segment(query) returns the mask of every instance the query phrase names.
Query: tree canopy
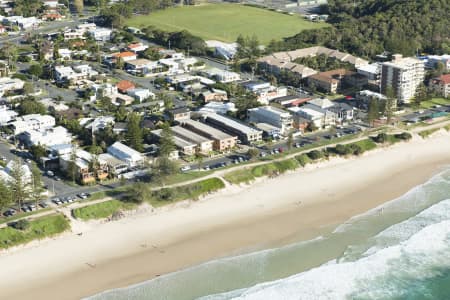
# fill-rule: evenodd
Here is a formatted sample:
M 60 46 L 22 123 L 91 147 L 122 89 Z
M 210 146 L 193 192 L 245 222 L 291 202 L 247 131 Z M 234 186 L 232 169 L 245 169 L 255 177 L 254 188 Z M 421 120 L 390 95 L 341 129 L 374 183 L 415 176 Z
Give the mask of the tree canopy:
M 448 15 L 450 8 L 450 2 L 439 0 L 422 0 L 406 1 L 384 0 L 329 0 L 328 5 L 324 7 L 324 12 L 330 15 L 329 22 L 334 26 L 320 29 L 303 31 L 292 37 L 287 38 L 279 44 L 274 42 L 270 43 L 270 49 L 294 49 L 318 44 L 348 52 L 365 57 L 372 57 L 384 51 L 388 51 L 408 55 L 412 55 L 419 51 L 440 54 L 450 52 L 450 19 Z

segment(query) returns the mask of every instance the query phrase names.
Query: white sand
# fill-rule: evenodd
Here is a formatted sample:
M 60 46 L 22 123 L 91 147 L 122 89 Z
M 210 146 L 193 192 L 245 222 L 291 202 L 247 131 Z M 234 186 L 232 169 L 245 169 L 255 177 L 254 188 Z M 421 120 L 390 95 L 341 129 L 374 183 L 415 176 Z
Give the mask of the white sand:
M 22 248 L 3 252 L 0 257 L 0 298 L 11 299 L 75 299 L 101 291 L 141 281 L 197 263 L 245 249 L 253 249 L 289 242 L 301 236 L 307 238 L 314 236 L 324 226 L 336 225 L 354 215 L 365 211 L 383 202 L 399 196 L 414 186 L 423 182 L 446 164 L 450 164 L 450 134 L 443 131 L 426 140 L 416 138 L 408 143 L 402 143 L 389 148 L 370 152 L 362 157 L 348 160 L 337 158 L 325 163 L 311 165 L 304 169 L 272 179 L 261 180 L 249 187 L 232 187 L 197 202 L 186 202 L 151 212 L 139 214 L 119 221 L 107 223 L 92 222 L 81 226 L 84 231 L 83 236 L 77 236 L 77 232 Z

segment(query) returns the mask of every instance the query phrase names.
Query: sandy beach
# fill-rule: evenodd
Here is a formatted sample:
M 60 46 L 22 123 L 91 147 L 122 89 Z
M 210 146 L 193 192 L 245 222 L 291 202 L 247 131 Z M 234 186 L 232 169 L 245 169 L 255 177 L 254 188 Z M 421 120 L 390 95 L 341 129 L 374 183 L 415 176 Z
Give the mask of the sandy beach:
M 264 179 L 245 187 L 231 186 L 220 192 L 195 202 L 185 202 L 151 212 L 141 213 L 118 221 L 106 223 L 95 222 L 86 224 L 61 237 L 0 253 L 0 299 L 77 299 L 109 289 L 130 285 L 216 258 L 287 244 L 299 240 L 312 238 L 356 215 L 364 212 L 382 203 L 400 196 L 413 187 L 424 182 L 450 164 L 450 133 L 441 131 L 425 141 L 415 136 L 413 141 L 374 151 L 357 158 L 348 159 L 334 158 L 327 162 L 319 163 L 273 179 Z M 77 235 L 80 229 L 84 232 L 81 236 Z

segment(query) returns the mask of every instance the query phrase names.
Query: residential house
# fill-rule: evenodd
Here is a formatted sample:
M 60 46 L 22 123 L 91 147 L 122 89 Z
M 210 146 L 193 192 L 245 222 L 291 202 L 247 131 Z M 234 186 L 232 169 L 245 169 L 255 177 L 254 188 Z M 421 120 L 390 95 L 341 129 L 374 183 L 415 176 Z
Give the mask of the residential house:
M 126 62 L 138 59 L 136 53 L 128 51 L 124 51 L 126 52 L 122 52 L 114 53 L 112 54 L 113 60 L 114 63 L 115 61 L 116 63 L 117 59 L 122 59 L 124 63 L 125 62 Z
M 149 89 L 140 88 L 136 88 L 127 91 L 127 94 L 140 102 L 142 102 L 150 98 L 155 98 L 155 94 L 150 91 Z
M 450 74 L 446 74 L 440 76 L 436 78 L 431 79 L 429 84 L 430 88 L 434 91 L 439 95 L 446 98 L 450 97 Z
M 291 107 L 287 109 L 293 113 L 293 125 L 294 127 L 303 131 L 312 123 L 317 128 L 322 128 L 324 125 L 324 119 L 325 113 L 312 108 L 305 106 L 300 107 Z
M 226 43 L 219 41 L 214 40 L 210 40 L 206 41 L 207 48 L 213 48 L 215 56 L 217 56 L 225 59 L 226 60 L 232 60 L 235 55 L 237 51 L 237 47 L 238 47 L 237 43 Z
M 92 29 L 88 30 L 89 35 L 91 35 L 94 40 L 97 41 L 105 42 L 110 40 L 112 35 L 112 30 L 107 28 L 94 28 L 96 29 Z
M 59 163 L 61 170 L 66 172 L 70 171 L 69 165 L 73 161 L 75 168 L 75 176 L 78 181 L 83 184 L 88 184 L 95 183 L 97 179 L 99 180 L 103 180 L 107 179 L 108 175 L 108 167 L 107 162 L 103 160 L 98 157 L 96 158 L 90 153 L 81 149 L 77 149 L 73 150 L 71 148 L 70 153 L 65 154 L 59 156 Z M 93 165 L 94 160 L 97 162 L 96 166 Z
M 175 108 L 168 111 L 169 116 L 172 121 L 179 121 L 183 120 L 190 119 L 190 112 L 189 108 L 185 107 L 178 107 L 180 108 Z
M 284 96 L 272 99 L 272 101 L 281 105 L 285 107 L 297 106 L 311 100 L 311 97 L 308 97 L 296 95 L 286 95 L 288 96 Z
M 255 94 L 256 98 L 258 102 L 264 105 L 268 104 L 270 100 L 283 96 L 287 96 L 287 87 L 276 87 L 267 82 L 248 82 L 243 85 L 245 89 Z
M 211 69 L 202 70 L 201 74 L 202 72 L 206 77 L 211 78 L 222 83 L 228 83 L 235 82 L 241 80 L 240 74 L 235 72 L 224 70 L 217 68 L 209 68 Z
M 225 114 L 230 111 L 230 112 L 234 112 L 238 110 L 235 108 L 235 104 L 231 102 L 217 102 L 213 101 L 205 104 L 199 111 L 201 113 L 212 113 Z
M 156 61 L 152 61 L 147 59 L 135 59 L 133 60 L 129 60 L 125 63 L 125 67 L 126 71 L 134 75 L 146 75 L 160 73 L 165 71 L 164 67 Z
M 98 158 L 106 163 L 108 170 L 109 175 L 115 177 L 121 174 L 126 172 L 128 169 L 128 164 L 125 162 L 113 156 L 108 153 L 101 153 L 103 154 L 99 154 Z
M 123 93 L 127 93 L 128 91 L 136 88 L 135 84 L 127 80 L 122 80 L 116 84 L 116 86 L 119 92 Z
M 237 136 L 241 142 L 249 144 L 250 143 L 262 140 L 262 131 L 254 128 L 248 125 L 242 123 L 234 119 L 218 114 L 211 113 L 207 113 L 203 115 L 206 123 L 212 126 L 233 136 Z
M 309 87 L 314 86 L 318 89 L 330 93 L 336 93 L 340 91 L 345 85 L 354 87 L 361 88 L 367 85 L 368 81 L 367 77 L 357 73 L 343 69 L 338 69 L 330 71 L 322 72 L 308 77 L 308 83 Z
M 278 128 L 279 132 L 283 135 L 287 135 L 292 128 L 293 120 L 291 115 L 289 112 L 270 106 L 262 106 L 254 108 L 248 110 L 248 118 L 250 123 L 265 123 L 269 124 Z
M 228 101 L 228 99 L 227 92 L 222 90 L 216 89 L 213 88 L 213 89 L 205 91 L 200 94 L 201 99 L 206 103 L 213 101 L 217 102 L 218 101 Z
M 336 114 L 336 123 L 342 124 L 350 121 L 353 120 L 354 112 L 354 108 L 346 103 L 340 102 L 335 102 L 333 106 L 329 107 L 327 110 L 331 112 Z
M 103 130 L 111 126 L 111 127 L 114 126 L 115 122 L 115 118 L 112 116 L 98 116 L 100 117 L 92 118 L 83 118 L 79 119 L 79 124 L 83 127 L 87 129 L 90 129 L 92 133 L 96 132 L 100 130 Z
M 18 138 L 28 147 L 36 145 L 40 145 L 46 147 L 58 144 L 70 144 L 72 140 L 72 136 L 67 129 L 61 126 L 56 127 L 39 129 L 32 129 L 24 131 Z
M 127 46 L 127 49 L 132 52 L 136 53 L 144 51 L 150 47 L 147 46 L 140 42 L 135 42 L 137 43 L 132 43 Z
M 16 121 L 9 123 L 9 126 L 13 129 L 15 136 L 26 131 L 34 130 L 38 130 L 51 128 L 55 126 L 55 118 L 49 115 L 29 114 L 30 115 L 25 115 L 17 118 Z
M 133 167 L 140 166 L 144 163 L 144 158 L 141 153 L 125 145 L 120 142 L 116 142 L 109 147 L 108 146 L 107 152 L 111 155 L 124 162 L 131 168 Z
M 4 126 L 8 123 L 15 119 L 18 115 L 18 113 L 13 110 L 9 109 L 10 108 L 5 105 L 0 105 L 0 126 Z
M 83 79 L 87 79 L 94 76 L 98 76 L 98 72 L 92 69 L 92 67 L 86 64 L 81 64 L 83 65 L 78 65 L 73 67 L 65 66 L 54 66 L 55 71 L 54 75 L 57 82 L 74 82 Z
M 23 89 L 24 84 L 25 82 L 20 79 L 17 78 L 3 77 L 1 78 L 0 79 L 0 97 L 2 97 L 6 92 L 11 91 L 19 90 Z
M 197 134 L 203 136 L 208 139 L 213 140 L 213 150 L 220 151 L 220 152 L 232 150 L 236 146 L 237 136 L 232 136 L 226 133 L 199 121 L 195 121 L 190 119 L 188 119 L 181 121 L 182 126 Z

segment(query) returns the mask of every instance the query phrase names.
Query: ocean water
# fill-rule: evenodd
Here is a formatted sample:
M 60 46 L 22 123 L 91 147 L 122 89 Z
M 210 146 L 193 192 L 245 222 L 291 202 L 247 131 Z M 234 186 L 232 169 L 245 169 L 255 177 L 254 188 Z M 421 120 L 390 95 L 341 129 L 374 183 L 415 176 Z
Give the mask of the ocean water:
M 209 300 L 248 299 L 421 299 L 450 299 L 450 167 L 446 170 L 435 176 L 425 183 L 412 189 L 404 195 L 366 213 L 355 217 L 340 225 L 335 230 L 315 239 L 286 246 L 213 261 L 125 288 L 107 291 L 93 296 L 87 299 L 174 299 L 178 300 L 191 299 Z

